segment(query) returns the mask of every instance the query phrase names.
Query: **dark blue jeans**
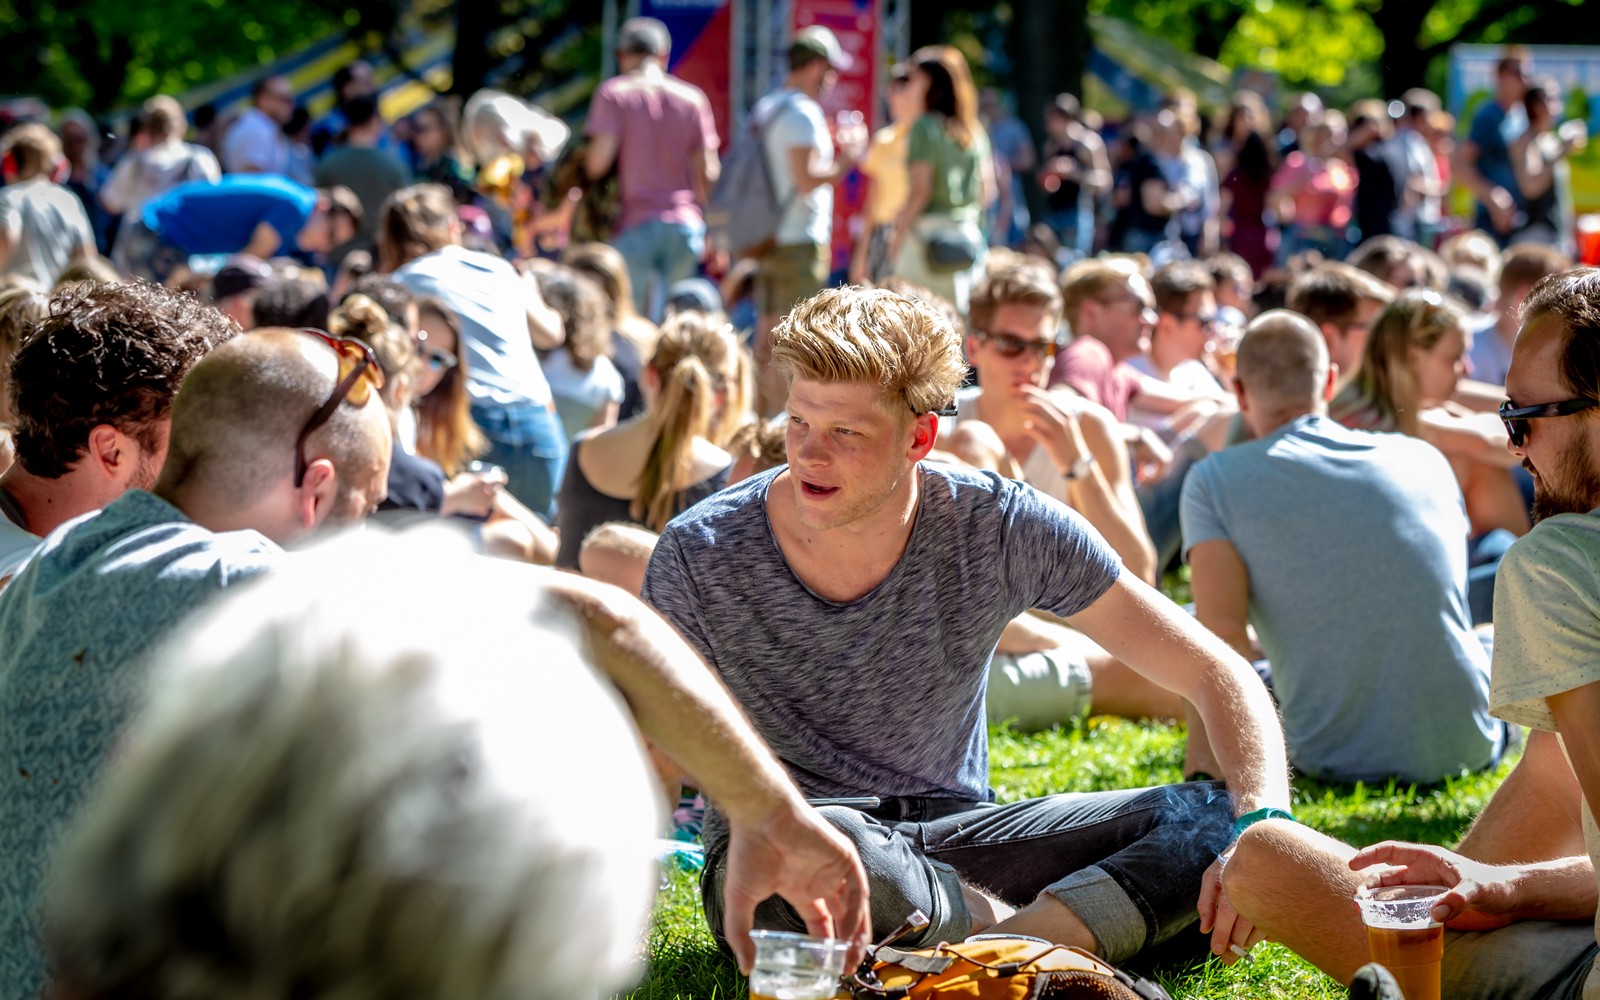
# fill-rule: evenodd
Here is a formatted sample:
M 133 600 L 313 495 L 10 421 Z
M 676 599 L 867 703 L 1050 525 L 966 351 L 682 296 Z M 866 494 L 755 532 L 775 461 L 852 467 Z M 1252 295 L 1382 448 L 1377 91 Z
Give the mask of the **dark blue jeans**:
M 1229 795 L 1219 781 L 1140 789 L 1057 795 L 1005 805 L 918 798 L 887 800 L 880 809 L 867 811 L 825 806 L 820 813 L 854 843 L 869 879 L 874 941 L 894 930 L 913 909 L 921 909 L 932 921 L 927 931 L 903 945 L 916 948 L 964 938 L 971 932 L 971 920 L 960 889 L 964 883 L 1017 908 L 1032 903 L 1041 892 L 1049 892 L 1084 922 L 1095 935 L 1100 956 L 1117 963 L 1195 923 L 1201 875 L 1231 840 L 1233 818 Z M 726 867 L 725 833 L 707 828 L 708 852 L 701 890 L 708 924 L 722 942 L 723 889 Z M 757 928 L 805 931 L 803 923 L 792 908 L 775 896 L 758 905 L 754 921 Z
M 567 441 L 558 417 L 552 409 L 529 404 L 512 406 L 474 401 L 471 407 L 471 415 L 490 441 L 490 448 L 482 460 L 505 468 L 508 476 L 507 490 L 518 500 L 549 522 L 553 523 L 555 493 L 561 481 L 567 455 Z

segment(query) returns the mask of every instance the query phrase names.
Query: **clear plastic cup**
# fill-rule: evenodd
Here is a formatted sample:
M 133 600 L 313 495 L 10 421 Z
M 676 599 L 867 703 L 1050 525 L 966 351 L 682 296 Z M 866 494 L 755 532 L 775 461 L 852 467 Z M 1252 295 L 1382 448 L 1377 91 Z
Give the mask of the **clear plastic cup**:
M 848 942 L 828 938 L 816 938 L 794 933 L 756 930 L 749 933 L 757 951 L 749 980 L 751 1000 L 831 1000 L 839 990 Z
M 1440 966 L 1443 949 L 1443 925 L 1432 917 L 1432 911 L 1442 897 L 1450 891 L 1448 887 L 1435 885 L 1402 885 L 1361 889 L 1354 895 L 1367 930 L 1370 959 L 1393 973 L 1407 1000 L 1440 1000 Z

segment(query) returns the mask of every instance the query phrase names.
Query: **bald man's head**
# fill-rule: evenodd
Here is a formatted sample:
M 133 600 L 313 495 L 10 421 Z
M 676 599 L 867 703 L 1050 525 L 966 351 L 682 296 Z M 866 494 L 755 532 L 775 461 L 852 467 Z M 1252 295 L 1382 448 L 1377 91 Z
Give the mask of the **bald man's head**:
M 1263 313 L 1250 323 L 1238 348 L 1236 366 L 1237 376 L 1254 410 L 1292 415 L 1324 411 L 1330 364 L 1326 344 L 1318 327 L 1306 317 L 1291 311 L 1279 309 Z
M 295 443 L 303 426 L 333 392 L 338 381 L 339 360 L 335 352 L 317 337 L 285 329 L 264 329 L 240 336 L 208 354 L 187 376 L 174 403 L 170 446 L 157 492 L 202 497 L 206 506 L 238 510 L 254 509 L 270 494 L 293 482 L 296 462 Z M 338 486 L 328 518 L 345 521 L 362 516 L 383 494 L 391 443 L 385 410 L 375 391 L 362 407 L 347 401 L 305 441 L 306 462 L 331 461 Z

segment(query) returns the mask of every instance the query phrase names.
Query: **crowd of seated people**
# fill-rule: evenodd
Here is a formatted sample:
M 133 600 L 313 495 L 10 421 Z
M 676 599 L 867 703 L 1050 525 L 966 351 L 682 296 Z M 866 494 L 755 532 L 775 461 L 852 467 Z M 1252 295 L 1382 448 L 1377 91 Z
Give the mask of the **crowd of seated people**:
M 918 908 L 931 918 L 907 947 L 991 932 L 1036 935 L 1123 963 L 1199 928 L 1225 963 L 1272 937 L 1348 982 L 1364 955 L 1347 898 L 1375 862 L 1390 880 L 1446 881 L 1450 995 L 1581 996 L 1597 947 L 1576 921 L 1594 917 L 1600 566 L 1600 271 L 1575 270 L 1546 176 L 1574 147 L 1536 106 L 1550 96 L 1511 52 L 1456 158 L 1437 143 L 1438 99 L 1411 91 L 1399 121 L 1364 103 L 1346 120 L 1301 95 L 1276 134 L 1264 101 L 1241 93 L 1209 144 L 1192 95 L 1174 91 L 1108 144 L 1076 99 L 1051 102 L 1051 143 L 1038 163 L 950 46 L 926 47 L 894 79 L 896 124 L 871 142 L 871 176 L 891 179 L 846 283 L 825 281 L 834 188 L 866 145 L 827 129 L 820 102 L 849 58 L 826 28 L 797 33 L 784 86 L 764 100 L 788 206 L 775 250 L 732 264 L 704 241 L 719 140 L 703 94 L 665 72 L 671 41 L 658 21 L 631 19 L 618 30 L 620 74 L 597 91 L 577 172 L 618 178 L 621 222 L 608 240 L 570 238 L 577 195 L 537 210 L 532 190 L 568 135 L 564 123 L 497 91 L 384 123 L 368 65 L 349 69 L 315 151 L 288 142 L 289 81 L 265 76 L 214 153 L 192 141 L 178 102 L 156 97 L 90 206 L 70 184 L 81 115 L 0 135 L 0 748 L 0 982 L 29 997 L 601 995 L 624 985 L 652 890 L 652 835 L 703 842 L 702 905 L 712 934 L 749 968 L 751 927 L 841 936 L 858 952 Z M 1047 730 L 1101 715 L 1186 724 L 1182 783 L 997 803 L 988 778 L 990 726 Z M 1495 767 L 1521 758 L 1458 853 L 1418 844 L 1356 849 L 1295 823 L 1290 778 L 1427 785 Z M 980 230 L 1003 195 L 1008 236 L 927 283 L 931 242 Z M 1449 232 L 1441 168 L 1454 167 L 1483 208 L 1477 228 Z M 1051 223 L 1025 240 L 1017 170 L 1049 180 Z M 1489 127 L 1527 104 L 1530 136 Z M 600 780 L 609 791 L 594 811 L 570 809 Z

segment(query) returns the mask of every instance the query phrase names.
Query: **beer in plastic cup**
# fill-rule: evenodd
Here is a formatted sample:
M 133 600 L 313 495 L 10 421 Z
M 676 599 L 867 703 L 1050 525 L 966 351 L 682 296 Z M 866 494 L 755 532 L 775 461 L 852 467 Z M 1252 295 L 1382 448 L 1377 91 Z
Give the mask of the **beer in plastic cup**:
M 755 930 L 749 933 L 757 951 L 749 980 L 749 1000 L 832 1000 L 838 993 L 848 942 L 827 938 L 816 938 L 794 933 Z
M 1440 1000 L 1440 967 L 1443 950 L 1443 925 L 1432 917 L 1432 909 L 1448 891 L 1448 887 L 1433 885 L 1402 885 L 1360 889 L 1355 897 L 1366 927 L 1371 960 L 1390 970 L 1407 1000 Z

